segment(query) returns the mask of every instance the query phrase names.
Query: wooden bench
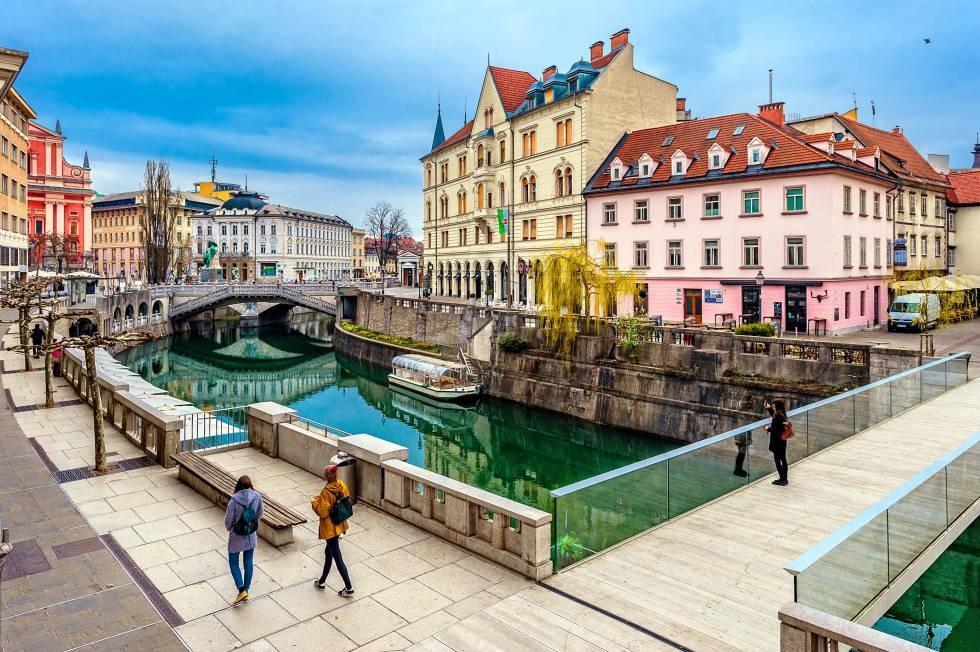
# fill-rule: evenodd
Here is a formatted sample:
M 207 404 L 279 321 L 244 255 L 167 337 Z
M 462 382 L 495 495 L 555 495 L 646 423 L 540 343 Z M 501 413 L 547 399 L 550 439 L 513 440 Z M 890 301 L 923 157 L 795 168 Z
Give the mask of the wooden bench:
M 174 456 L 174 462 L 179 466 L 179 479 L 218 506 L 225 508 L 234 492 L 237 479 L 202 456 L 192 452 L 184 452 Z M 281 546 L 293 542 L 292 527 L 307 522 L 303 516 L 273 500 L 260 491 L 263 501 L 263 514 L 260 520 L 258 534 L 273 546 Z

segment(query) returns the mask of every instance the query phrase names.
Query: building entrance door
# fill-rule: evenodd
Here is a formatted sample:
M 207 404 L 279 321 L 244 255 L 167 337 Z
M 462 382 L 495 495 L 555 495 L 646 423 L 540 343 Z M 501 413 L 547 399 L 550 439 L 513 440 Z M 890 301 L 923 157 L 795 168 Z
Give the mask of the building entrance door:
M 787 286 L 785 291 L 786 315 L 785 332 L 806 332 L 807 328 L 807 301 L 806 288 L 799 286 Z
M 761 321 L 761 288 L 755 284 L 750 286 L 742 286 L 742 314 L 744 317 L 741 323 L 755 323 Z
M 875 285 L 873 289 L 873 325 L 880 325 L 880 285 Z
M 702 323 L 702 290 L 698 289 L 684 289 L 684 317 L 685 321 L 692 317 L 694 324 L 698 325 Z

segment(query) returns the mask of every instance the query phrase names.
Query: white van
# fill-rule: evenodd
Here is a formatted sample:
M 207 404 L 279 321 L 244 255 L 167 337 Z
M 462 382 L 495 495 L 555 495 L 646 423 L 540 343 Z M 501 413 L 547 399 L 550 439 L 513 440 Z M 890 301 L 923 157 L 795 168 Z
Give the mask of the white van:
M 913 293 L 896 297 L 889 308 L 888 313 L 888 331 L 899 329 L 908 329 L 924 331 L 937 325 L 940 314 L 940 303 L 937 295 L 930 293 Z

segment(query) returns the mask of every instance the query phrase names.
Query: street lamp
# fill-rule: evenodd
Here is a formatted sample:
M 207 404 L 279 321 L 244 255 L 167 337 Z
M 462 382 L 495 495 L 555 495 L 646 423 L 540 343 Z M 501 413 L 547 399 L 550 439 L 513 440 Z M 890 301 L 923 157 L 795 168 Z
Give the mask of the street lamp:
M 761 287 L 763 286 L 765 281 L 765 277 L 762 271 L 760 270 L 755 277 L 755 282 L 756 286 Z

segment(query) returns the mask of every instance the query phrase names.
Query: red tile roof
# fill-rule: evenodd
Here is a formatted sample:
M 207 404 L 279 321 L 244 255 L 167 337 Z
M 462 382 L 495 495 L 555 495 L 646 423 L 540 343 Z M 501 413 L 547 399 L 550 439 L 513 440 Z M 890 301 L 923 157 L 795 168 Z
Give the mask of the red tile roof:
M 884 161 L 901 177 L 912 180 L 926 180 L 942 184 L 947 183 L 944 177 L 930 166 L 903 134 L 877 129 L 839 115 L 835 116 L 865 147 L 878 146 L 882 151 Z
M 593 68 L 600 71 L 611 63 L 615 58 L 623 49 L 622 47 L 610 51 L 610 52 L 595 60 L 590 62 Z
M 820 132 L 822 133 L 808 134 L 802 134 L 801 138 L 804 142 L 811 143 L 822 142 L 831 140 L 833 135 L 832 132 Z
M 947 198 L 950 202 L 963 205 L 966 204 L 980 204 L 980 169 L 972 169 L 970 170 L 951 172 L 947 177 L 952 186 L 947 193 Z
M 730 155 L 723 169 L 727 174 L 744 172 L 748 167 L 747 145 L 757 137 L 770 151 L 762 166 L 764 170 L 811 164 L 834 164 L 868 173 L 877 173 L 873 168 L 840 155 L 832 155 L 804 142 L 800 134 L 791 129 L 784 129 L 753 114 L 740 113 L 636 131 L 626 135 L 608 158 L 618 157 L 625 166 L 634 166 L 620 184 L 626 187 L 634 185 L 639 181 L 634 164 L 646 153 L 656 161 L 663 159 L 652 176 L 652 182 L 668 182 L 672 176 L 670 156 L 681 149 L 691 160 L 683 179 L 702 178 L 708 174 L 708 151 L 716 142 Z M 605 189 L 610 183 L 610 169 L 606 166 L 590 181 L 589 188 Z M 717 137 L 707 141 L 708 132 L 718 129 Z M 734 135 L 735 128 L 741 124 L 745 127 L 740 135 Z M 668 136 L 674 137 L 669 145 L 662 145 Z
M 537 79 L 527 71 L 514 70 L 505 68 L 490 66 L 489 69 L 499 96 L 507 113 L 513 113 L 523 102 L 526 91 Z
M 475 118 L 461 127 L 459 130 L 450 136 L 441 144 L 432 150 L 433 153 L 465 140 L 471 132 L 475 119 Z

